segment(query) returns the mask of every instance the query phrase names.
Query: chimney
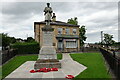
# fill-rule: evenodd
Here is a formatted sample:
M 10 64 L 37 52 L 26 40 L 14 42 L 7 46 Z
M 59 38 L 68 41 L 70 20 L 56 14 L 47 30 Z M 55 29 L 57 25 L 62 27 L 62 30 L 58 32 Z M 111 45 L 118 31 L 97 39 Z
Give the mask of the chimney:
M 52 21 L 56 21 L 56 17 L 54 12 L 53 14 Z

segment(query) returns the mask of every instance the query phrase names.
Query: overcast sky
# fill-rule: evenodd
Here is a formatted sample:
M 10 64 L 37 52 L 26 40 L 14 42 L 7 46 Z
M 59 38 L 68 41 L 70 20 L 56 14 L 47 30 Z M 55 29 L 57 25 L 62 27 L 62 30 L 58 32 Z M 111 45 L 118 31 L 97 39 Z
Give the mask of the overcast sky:
M 98 42 L 101 40 L 100 37 L 100 31 L 102 31 L 105 33 L 111 34 L 114 36 L 114 40 L 117 41 L 118 41 L 118 3 L 116 2 L 51 2 L 51 6 L 53 10 L 56 14 L 56 20 L 60 21 L 67 22 L 68 19 L 76 17 L 78 18 L 78 21 L 79 25 L 85 25 L 87 30 L 86 37 L 87 35 L 87 41 L 85 42 Z M 46 5 L 46 2 L 4 2 L 0 5 L 2 6 L 2 10 L 0 13 L 1 18 L 0 19 L 2 22 L 0 25 L 0 31 L 5 32 L 3 33 L 8 33 L 9 36 L 13 36 L 17 38 L 21 38 L 26 39 L 27 36 L 32 37 L 34 37 L 34 22 L 44 21 L 44 15 L 43 11 Z

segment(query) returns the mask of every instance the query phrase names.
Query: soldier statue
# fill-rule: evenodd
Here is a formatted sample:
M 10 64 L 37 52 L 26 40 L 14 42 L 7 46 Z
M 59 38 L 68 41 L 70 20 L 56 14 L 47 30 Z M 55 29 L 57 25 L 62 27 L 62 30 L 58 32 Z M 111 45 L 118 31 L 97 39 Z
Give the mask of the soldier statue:
M 50 25 L 51 18 L 52 16 L 52 11 L 53 13 L 51 6 L 50 8 L 50 3 L 47 3 L 47 7 L 45 7 L 44 12 L 45 12 L 44 16 L 45 14 L 45 19 L 46 25 Z

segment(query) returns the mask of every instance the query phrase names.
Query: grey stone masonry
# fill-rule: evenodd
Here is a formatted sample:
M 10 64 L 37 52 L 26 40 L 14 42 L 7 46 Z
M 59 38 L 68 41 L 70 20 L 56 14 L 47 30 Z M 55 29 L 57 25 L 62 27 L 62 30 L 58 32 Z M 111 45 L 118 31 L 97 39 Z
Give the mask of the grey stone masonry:
M 53 31 L 43 31 L 43 46 L 52 46 L 53 42 Z
M 34 69 L 39 69 L 45 67 L 50 68 L 54 67 L 59 68 L 61 68 L 61 63 L 60 63 L 58 59 L 57 61 L 57 56 L 56 51 L 53 45 L 53 30 L 55 29 L 51 29 L 49 26 L 49 29 L 45 29 L 45 26 L 43 30 L 42 29 L 43 33 L 43 45 L 40 50 L 38 55 L 38 59 L 35 64 L 34 67 Z M 50 32 L 49 30 L 50 28 Z
M 53 42 L 53 31 L 43 31 L 43 47 L 42 45 L 40 52 L 39 50 L 39 54 L 38 57 L 39 55 L 38 59 L 57 59 L 57 56 L 56 51 L 53 45 L 52 46 Z
M 39 69 L 44 67 L 49 68 L 61 68 L 61 62 L 60 64 L 59 60 L 55 59 L 51 59 L 43 60 L 45 59 L 40 59 L 38 60 L 37 60 L 35 65 L 34 66 L 35 68 L 33 69 Z

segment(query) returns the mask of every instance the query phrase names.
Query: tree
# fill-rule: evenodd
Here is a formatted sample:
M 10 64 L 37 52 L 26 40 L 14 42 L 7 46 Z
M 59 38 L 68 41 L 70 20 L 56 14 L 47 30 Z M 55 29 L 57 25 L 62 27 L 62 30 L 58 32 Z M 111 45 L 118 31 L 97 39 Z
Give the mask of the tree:
M 10 39 L 10 43 L 12 43 L 12 44 L 16 42 L 16 38 L 14 37 L 9 37 Z
M 16 41 L 15 37 L 9 37 L 7 33 L 1 33 L 0 36 L 0 40 L 3 40 L 1 41 L 2 45 L 2 49 L 4 50 L 5 49 L 11 44 L 15 43 Z
M 113 35 L 108 34 L 104 34 L 104 38 L 103 42 L 107 47 L 114 43 L 116 41 L 112 40 L 113 39 Z
M 27 42 L 31 42 L 36 41 L 31 37 L 27 37 Z
M 71 24 L 78 25 L 77 17 L 73 17 L 75 18 L 73 19 L 74 18 L 68 19 L 67 23 Z
M 6 49 L 6 47 L 10 45 L 11 41 L 9 36 L 7 34 L 3 33 L 1 34 L 2 36 L 2 49 Z
M 83 47 L 84 43 L 84 40 L 85 42 L 87 38 L 85 34 L 86 32 L 85 26 L 81 26 L 79 29 L 79 38 L 80 44 L 80 48 Z

